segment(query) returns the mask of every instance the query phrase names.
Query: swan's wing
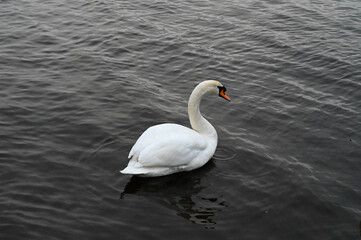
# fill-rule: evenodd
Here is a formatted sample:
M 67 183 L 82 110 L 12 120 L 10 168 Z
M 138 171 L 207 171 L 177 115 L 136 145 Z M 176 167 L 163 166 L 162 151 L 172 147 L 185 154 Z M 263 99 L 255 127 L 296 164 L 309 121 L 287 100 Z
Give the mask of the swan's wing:
M 139 167 L 169 167 L 184 166 L 190 163 L 198 156 L 200 152 L 206 149 L 208 143 L 201 135 L 193 134 L 189 134 L 185 134 L 173 135 L 171 137 L 165 138 L 152 144 L 147 147 L 141 152 L 138 158 Z
M 130 151 L 128 158 L 130 158 L 136 153 L 140 153 L 144 149 L 149 146 L 153 144 L 154 142 L 163 140 L 164 139 L 169 137 L 169 135 L 174 134 L 182 134 L 187 133 L 191 134 L 192 130 L 188 128 L 181 125 L 175 124 L 165 123 L 167 124 L 161 124 L 153 126 L 147 129 L 138 139 Z

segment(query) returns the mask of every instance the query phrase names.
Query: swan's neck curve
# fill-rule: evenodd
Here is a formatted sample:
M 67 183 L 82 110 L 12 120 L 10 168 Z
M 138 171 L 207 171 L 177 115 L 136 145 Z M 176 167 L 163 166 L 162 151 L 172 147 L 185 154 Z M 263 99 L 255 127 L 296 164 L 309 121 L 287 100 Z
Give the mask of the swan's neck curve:
M 214 127 L 204 118 L 200 112 L 200 103 L 204 95 L 208 93 L 204 86 L 200 83 L 193 91 L 189 99 L 188 106 L 188 111 L 190 123 L 192 128 L 199 133 L 204 136 L 215 142 L 216 145 L 217 143 L 217 133 Z

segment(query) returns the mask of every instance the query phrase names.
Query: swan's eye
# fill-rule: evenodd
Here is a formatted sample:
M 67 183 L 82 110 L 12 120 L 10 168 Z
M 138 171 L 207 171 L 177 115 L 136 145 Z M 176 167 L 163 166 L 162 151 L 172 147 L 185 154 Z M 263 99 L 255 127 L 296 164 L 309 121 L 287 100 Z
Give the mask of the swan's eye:
M 221 91 L 226 92 L 226 90 L 225 86 L 217 86 L 219 89 L 219 93 L 223 92 Z

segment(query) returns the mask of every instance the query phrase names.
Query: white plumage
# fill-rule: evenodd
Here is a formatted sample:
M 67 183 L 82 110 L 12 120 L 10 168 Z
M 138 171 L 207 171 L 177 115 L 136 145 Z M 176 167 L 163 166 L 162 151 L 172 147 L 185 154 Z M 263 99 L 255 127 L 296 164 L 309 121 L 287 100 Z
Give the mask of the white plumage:
M 188 128 L 181 125 L 168 123 L 153 126 L 149 128 L 141 135 L 132 148 L 127 158 L 131 158 L 127 167 L 120 173 L 150 177 L 161 176 L 183 171 L 189 171 L 201 167 L 211 159 L 217 147 L 217 133 L 213 126 L 200 114 L 199 107 L 202 97 L 206 94 L 216 94 L 230 101 L 229 97 L 225 93 L 226 89 L 222 84 L 217 81 L 210 80 L 199 83 L 192 93 L 189 100 L 188 106 L 188 110 L 190 122 L 193 129 Z

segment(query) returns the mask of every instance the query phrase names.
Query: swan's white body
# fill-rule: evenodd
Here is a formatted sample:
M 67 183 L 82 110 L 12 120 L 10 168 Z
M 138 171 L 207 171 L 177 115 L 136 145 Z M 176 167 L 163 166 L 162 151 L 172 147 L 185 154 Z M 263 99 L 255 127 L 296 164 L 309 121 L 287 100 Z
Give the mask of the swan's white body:
M 214 154 L 217 146 L 217 133 L 213 126 L 200 114 L 199 107 L 202 97 L 207 94 L 217 94 L 219 89 L 221 96 L 229 100 L 228 96 L 224 94 L 225 90 L 222 84 L 216 81 L 211 80 L 202 82 L 195 88 L 190 97 L 188 105 L 188 112 L 191 125 L 193 129 L 188 128 L 181 125 L 168 123 L 153 126 L 149 128 L 141 135 L 132 148 L 127 158 L 131 158 L 126 168 L 121 171 L 121 173 L 150 177 L 161 176 L 183 171 L 189 171 L 200 167 L 209 161 Z

